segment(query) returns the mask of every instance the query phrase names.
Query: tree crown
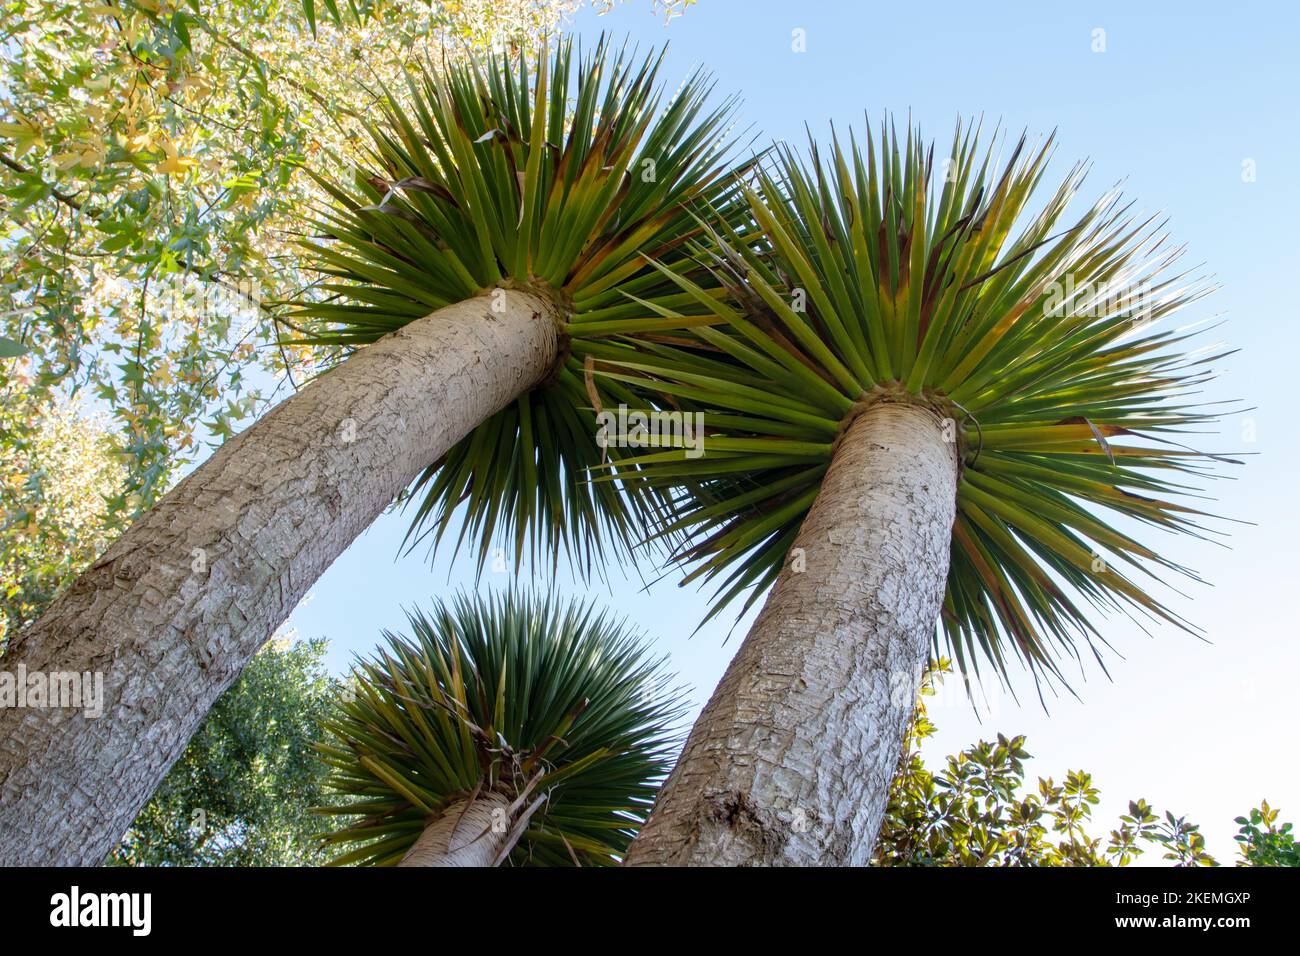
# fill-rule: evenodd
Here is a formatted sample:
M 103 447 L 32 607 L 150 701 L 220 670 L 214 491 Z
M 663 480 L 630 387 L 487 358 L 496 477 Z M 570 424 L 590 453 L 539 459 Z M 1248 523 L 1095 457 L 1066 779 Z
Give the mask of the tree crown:
M 1032 203 L 1052 151 L 1052 137 L 1033 149 L 1022 136 L 1004 163 L 998 161 L 999 138 L 981 148 L 979 132 L 959 125 L 946 161 L 938 169 L 918 129 L 902 142 L 889 127 L 844 144 L 836 134 L 825 154 L 813 142 L 809 162 L 783 146 L 744 189 L 750 221 L 719 216 L 693 251 L 730 294 L 722 298 L 677 271 L 667 273 L 694 301 L 686 310 L 651 309 L 676 327 L 660 341 L 639 342 L 634 359 L 609 348 L 599 351 L 601 378 L 640 389 L 644 405 L 700 410 L 708 434 L 704 456 L 688 461 L 682 449 L 652 451 L 612 463 L 674 496 L 674 517 L 660 532 L 690 534 L 675 557 L 692 566 L 683 583 L 723 576 L 715 611 L 753 585 L 757 594 L 776 578 L 848 422 L 877 401 L 920 403 L 937 411 L 961 458 L 957 513 L 942 624 L 949 651 L 964 670 L 987 658 L 1001 675 L 1016 655 L 1036 673 L 1059 675 L 1057 658 L 1104 642 L 1079 602 L 1128 609 L 1189 627 L 1147 587 L 1163 570 L 1192 574 L 1128 532 L 1134 524 L 1198 534 L 1201 510 L 1172 500 L 1212 460 L 1176 440 L 1214 418 L 1215 411 L 1189 399 L 1221 355 L 1185 352 L 1189 331 L 1155 326 L 1209 291 L 1204 283 L 1172 269 L 1183 250 L 1171 247 L 1157 218 L 1142 218 L 1112 190 L 1072 221 L 1065 213 L 1086 172 L 1078 163 L 1040 205 Z
M 523 831 L 508 860 L 516 865 L 614 864 L 647 815 L 659 781 L 669 770 L 682 701 L 660 659 L 651 658 L 648 646 L 624 624 L 589 606 L 505 592 L 487 601 L 464 596 L 410 613 L 411 639 L 385 632 L 387 646 L 355 668 L 353 686 L 325 725 L 331 739 L 317 748 L 333 770 L 329 785 L 342 801 L 319 812 L 362 818 L 323 839 L 333 847 L 350 848 L 333 862 L 382 865 L 397 863 L 423 831 L 427 819 L 458 799 L 492 791 L 511 797 Z
M 404 95 L 385 90 L 381 117 L 369 130 L 373 143 L 369 167 L 356 170 L 349 184 L 317 177 L 336 202 L 311 221 L 322 237 L 304 241 L 309 264 L 323 279 L 291 311 L 313 342 L 362 346 L 445 305 L 503 286 L 525 287 L 557 298 L 576 318 L 563 329 L 561 359 L 546 383 L 480 426 L 418 479 L 411 543 L 438 544 L 460 504 L 467 503 L 464 531 L 478 542 L 481 561 L 494 539 L 512 543 L 517 567 L 526 553 L 567 551 L 587 563 L 607 542 L 627 546 L 639 536 L 637 512 L 658 508 L 657 500 L 632 501 L 612 487 L 585 484 L 585 471 L 603 460 L 593 436 L 583 364 L 586 339 L 634 331 L 642 309 L 624 293 L 673 305 L 688 301 L 680 289 L 645 262 L 646 253 L 671 267 L 696 268 L 679 250 L 698 228 L 690 207 L 735 208 L 735 166 L 728 163 L 733 99 L 708 107 L 712 81 L 698 70 L 662 105 L 658 77 L 663 51 L 639 57 L 602 39 L 593 51 L 576 55 L 569 40 L 539 52 L 535 69 L 526 55 L 466 59 L 407 71 Z

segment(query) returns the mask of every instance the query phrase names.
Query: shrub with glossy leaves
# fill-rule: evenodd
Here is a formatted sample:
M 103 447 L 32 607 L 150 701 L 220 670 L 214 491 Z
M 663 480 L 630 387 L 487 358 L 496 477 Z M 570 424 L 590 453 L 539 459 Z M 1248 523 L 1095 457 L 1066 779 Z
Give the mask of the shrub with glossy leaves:
M 924 701 L 934 693 L 936 679 L 949 670 L 948 661 L 938 661 L 927 672 L 890 793 L 890 799 L 872 863 L 878 866 L 1128 866 L 1149 847 L 1161 852 L 1162 859 L 1175 866 L 1216 866 L 1220 864 L 1208 851 L 1198 825 L 1169 812 L 1159 815 L 1144 799 L 1133 800 L 1107 838 L 1091 836 L 1092 812 L 1100 798 L 1089 772 L 1071 770 L 1060 784 L 1046 777 L 1027 787 L 1024 762 L 1030 758 L 1024 735 L 982 741 L 946 759 L 938 770 L 929 770 L 921 756 L 921 744 L 935 733 Z M 1300 855 L 1289 823 L 1277 825 L 1278 812 L 1266 803 L 1240 819 L 1241 865 L 1300 866 Z

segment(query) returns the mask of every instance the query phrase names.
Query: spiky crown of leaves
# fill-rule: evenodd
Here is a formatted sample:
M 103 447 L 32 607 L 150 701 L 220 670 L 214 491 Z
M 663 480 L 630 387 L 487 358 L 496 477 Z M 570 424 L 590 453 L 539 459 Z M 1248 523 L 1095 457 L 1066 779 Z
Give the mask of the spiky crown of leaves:
M 1040 207 L 1031 205 L 1052 151 L 1052 138 L 1032 150 L 1022 136 L 999 171 L 998 138 L 982 149 L 978 130 L 957 128 L 950 154 L 937 168 L 918 131 L 909 130 L 905 144 L 883 123 L 878 140 L 868 128 L 865 147 L 834 137 L 825 160 L 813 143 L 809 162 L 783 147 L 744 190 L 751 222 L 737 230 L 734 216 L 714 220 L 695 252 L 731 294 L 721 298 L 677 272 L 670 277 L 695 300 L 687 310 L 644 304 L 671 334 L 660 342 L 641 340 L 636 358 L 594 343 L 601 379 L 642 391 L 642 407 L 671 405 L 704 412 L 707 435 L 704 457 L 687 461 L 682 450 L 651 451 L 614 463 L 674 497 L 674 516 L 659 531 L 690 536 L 674 557 L 691 568 L 682 583 L 721 579 L 712 615 L 751 587 L 750 603 L 778 576 L 800 525 L 816 496 L 844 422 L 874 398 L 923 403 L 948 414 L 963 457 L 940 633 L 963 671 L 978 670 L 981 655 L 1004 677 L 1014 655 L 1035 673 L 1060 677 L 1058 658 L 1105 643 L 1082 603 L 1134 611 L 1190 628 L 1148 590 L 1160 570 L 1192 574 L 1131 533 L 1141 524 L 1198 535 L 1203 511 L 1171 499 L 1192 489 L 1184 479 L 1207 473 L 1211 460 L 1175 439 L 1213 419 L 1217 410 L 1190 401 L 1223 352 L 1186 353 L 1189 331 L 1155 326 L 1209 291 L 1205 282 L 1171 270 L 1183 250 L 1171 247 L 1157 219 L 1140 217 L 1112 191 L 1070 223 L 1065 212 L 1086 171 L 1076 164 Z
M 530 288 L 558 298 L 574 319 L 562 329 L 563 356 L 548 381 L 481 425 L 420 477 L 411 493 L 418 502 L 408 542 L 436 544 L 448 530 L 461 503 L 467 506 L 458 545 L 473 539 L 482 562 L 494 541 L 512 545 L 516 567 L 527 553 L 555 558 L 562 549 L 587 568 L 607 543 L 623 547 L 640 538 L 640 509 L 655 510 L 657 501 L 635 502 L 612 487 L 587 483 L 586 471 L 606 456 L 596 444 L 583 366 L 586 340 L 634 331 L 642 310 L 624 292 L 672 307 L 688 300 L 678 288 L 646 263 L 647 253 L 672 269 L 694 270 L 682 246 L 700 228 L 690 212 L 695 205 L 739 212 L 729 131 L 736 101 L 706 106 L 714 83 L 697 70 L 662 107 L 658 75 L 664 52 L 638 57 L 602 39 L 592 52 L 575 55 L 570 40 L 536 57 L 469 59 L 409 70 L 404 94 L 386 91 L 382 113 L 371 128 L 371 163 L 345 183 L 314 174 L 334 204 L 316 211 L 312 224 L 321 237 L 303 242 L 308 264 L 323 277 L 291 310 L 291 320 L 309 328 L 311 342 L 360 347 L 441 307 L 503 285 Z
M 341 698 L 326 725 L 330 740 L 317 748 L 333 771 L 326 786 L 342 800 L 317 812 L 359 819 L 322 839 L 343 851 L 334 864 L 392 865 L 404 856 L 430 819 L 453 801 L 492 790 L 525 805 L 537 804 L 508 860 L 515 865 L 610 865 L 623 853 L 646 816 L 659 782 L 671 766 L 683 698 L 639 634 L 591 606 L 507 592 L 486 600 L 466 595 L 409 615 L 413 638 L 384 633 L 388 645 L 355 667 L 351 693 Z

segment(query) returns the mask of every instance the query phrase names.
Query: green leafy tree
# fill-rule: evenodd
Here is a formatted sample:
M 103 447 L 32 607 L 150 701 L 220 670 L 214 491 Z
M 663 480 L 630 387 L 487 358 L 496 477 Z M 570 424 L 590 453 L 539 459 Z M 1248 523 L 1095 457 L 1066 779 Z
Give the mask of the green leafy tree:
M 325 772 L 311 749 L 321 738 L 321 726 L 339 689 L 322 664 L 327 642 L 275 640 L 254 657 L 238 681 L 219 699 L 183 753 L 108 859 L 113 865 L 178 866 L 273 866 L 316 865 L 325 861 L 313 836 L 320 824 L 309 809 L 323 800 Z
M 722 297 L 674 277 L 692 302 L 661 341 L 639 344 L 635 359 L 606 352 L 604 378 L 644 389 L 647 416 L 670 407 L 703 416 L 705 454 L 681 450 L 682 441 L 612 464 L 677 496 L 675 515 L 663 531 L 688 535 L 676 556 L 690 568 L 682 583 L 715 581 L 723 603 L 752 587 L 751 603 L 772 585 L 765 607 L 705 711 L 630 858 L 634 862 L 864 862 L 886 806 L 885 783 L 902 742 L 917 680 L 937 638 L 965 672 L 985 666 L 1002 675 L 1016 658 L 1041 679 L 1059 679 L 1059 658 L 1099 653 L 1104 646 L 1089 609 L 1128 611 L 1190 630 L 1149 583 L 1187 571 L 1127 529 L 1146 526 L 1195 534 L 1202 512 L 1177 498 L 1214 460 L 1178 442 L 1216 415 L 1191 397 L 1220 357 L 1185 352 L 1187 333 L 1158 323 L 1200 298 L 1207 287 L 1172 268 L 1179 256 L 1154 219 L 1142 219 L 1113 191 L 1074 217 L 1065 212 L 1085 173 L 1081 164 L 1036 203 L 1053 144 L 1014 143 L 1005 162 L 960 125 L 945 160 L 915 130 L 811 145 L 808 161 L 783 146 L 745 189 L 751 216 L 742 229 L 718 219 L 698 251 L 731 291 Z M 752 771 L 752 750 L 785 756 Z
M 101 552 L 116 531 L 107 502 L 117 492 L 124 469 L 114 454 L 109 426 L 102 416 L 87 414 L 80 402 L 54 395 L 42 400 L 26 387 L 26 375 L 16 369 L 0 387 L 0 655 L 19 630 L 34 621 L 55 596 Z
M 1267 801 L 1262 801 L 1260 806 L 1250 811 L 1249 816 L 1235 818 L 1241 829 L 1235 838 L 1240 844 L 1239 848 L 1247 865 L 1268 866 L 1300 866 L 1300 846 L 1293 832 L 1293 825 L 1289 822 L 1277 825 L 1279 811 L 1269 805 Z
M 673 727 L 682 712 L 681 697 L 643 639 L 594 607 L 508 593 L 487 600 L 466 596 L 409 614 L 413 638 L 386 633 L 387 646 L 356 669 L 350 691 L 327 724 L 333 737 L 318 748 L 333 771 L 328 786 L 343 799 L 321 813 L 361 818 L 325 838 L 326 844 L 344 851 L 332 862 L 408 866 L 521 865 L 611 865 L 617 863 L 645 816 L 675 748 Z
M 924 701 L 935 693 L 936 682 L 950 669 L 945 659 L 927 669 L 918 703 L 908 728 L 904 751 L 889 790 L 889 803 L 871 863 L 877 866 L 1127 866 L 1151 847 L 1165 862 L 1178 867 L 1218 866 L 1196 824 L 1166 811 L 1162 816 L 1143 799 L 1134 800 L 1106 838 L 1089 835 L 1093 809 L 1099 801 L 1099 791 L 1086 771 L 1070 771 L 1059 786 L 1052 778 L 1038 778 L 1036 786 L 1026 784 L 1024 763 L 1029 757 L 1024 736 L 997 735 L 996 741 L 982 741 L 946 759 L 938 770 L 929 770 L 922 756 L 922 743 L 936 732 Z M 1277 825 L 1278 813 L 1265 802 L 1248 817 L 1238 818 L 1242 866 L 1300 866 L 1300 861 L 1290 823 Z
M 382 99 L 382 87 L 400 85 L 402 64 L 428 57 L 436 62 L 491 48 L 519 49 L 554 31 L 583 0 L 460 0 L 349 4 L 356 16 L 325 17 L 333 3 L 300 5 L 300 0 L 123 0 L 70 4 L 53 0 L 10 0 L 0 31 L 0 339 L 24 348 L 35 359 L 35 389 L 87 387 L 106 403 L 128 471 L 111 503 L 129 520 L 162 495 L 179 465 L 202 455 L 204 442 L 218 443 L 317 368 L 330 351 L 285 342 L 294 336 L 264 304 L 288 296 L 307 283 L 293 246 L 301 213 L 324 196 L 298 168 L 333 153 L 352 163 L 365 153 L 365 119 Z M 653 6 L 670 15 L 685 5 L 675 0 Z

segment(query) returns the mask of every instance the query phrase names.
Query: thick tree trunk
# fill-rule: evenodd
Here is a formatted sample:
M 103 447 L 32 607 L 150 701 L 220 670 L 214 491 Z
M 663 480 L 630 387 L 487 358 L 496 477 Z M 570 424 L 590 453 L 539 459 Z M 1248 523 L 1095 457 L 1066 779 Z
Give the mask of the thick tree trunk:
M 404 867 L 492 867 L 508 852 L 507 839 L 518 839 L 508 815 L 511 801 L 501 793 L 480 794 L 471 804 L 467 799 L 454 802 L 429 824 L 399 864 Z
M 511 291 L 451 305 L 409 325 L 346 360 L 227 443 L 137 522 L 29 629 L 22 632 L 0 666 L 10 673 L 93 672 L 103 674 L 103 714 L 99 720 L 73 709 L 0 709 L 0 862 L 7 864 L 96 864 L 104 858 L 147 800 L 210 707 L 331 563 L 415 476 L 473 428 L 547 376 L 557 356 L 557 315 L 554 305 L 533 294 Z
M 954 517 L 957 470 L 955 446 L 945 441 L 940 421 L 931 411 L 911 405 L 876 404 L 849 425 L 785 566 L 756 622 L 693 729 L 681 757 L 627 857 L 629 865 L 838 865 L 867 863 L 881 823 L 906 724 L 912 711 L 945 587 Z

